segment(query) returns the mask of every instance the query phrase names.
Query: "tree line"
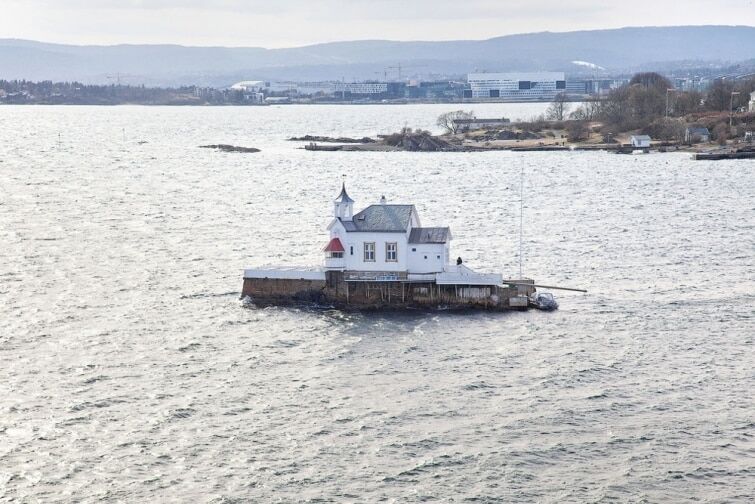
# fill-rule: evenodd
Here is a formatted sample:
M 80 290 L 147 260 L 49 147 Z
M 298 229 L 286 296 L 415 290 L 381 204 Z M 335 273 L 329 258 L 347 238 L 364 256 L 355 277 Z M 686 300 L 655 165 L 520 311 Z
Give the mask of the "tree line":
M 729 111 L 747 110 L 750 94 L 755 88 L 755 79 L 743 80 L 716 80 L 705 93 L 675 89 L 667 78 L 655 72 L 645 72 L 634 75 L 628 84 L 610 91 L 606 97 L 589 99 L 571 112 L 567 95 L 561 94 L 557 95 L 546 111 L 544 119 L 552 121 L 568 121 L 575 141 L 586 134 L 587 122 L 600 121 L 602 131 L 616 133 L 639 130 L 661 140 L 682 140 L 686 126 L 705 126 L 712 130 L 713 137 L 722 142 L 733 135 L 742 136 L 755 120 L 750 114 L 736 115 L 731 121 L 733 128 L 729 127 Z
M 208 103 L 212 104 L 235 103 L 244 103 L 243 92 L 232 90 L 211 90 L 207 93 L 198 93 L 196 86 L 185 86 L 173 88 L 147 87 L 143 85 L 133 85 L 119 84 L 99 85 L 85 84 L 78 82 L 66 82 L 15 80 L 0 80 L 0 102 L 11 103 L 70 104 L 119 104 L 123 103 L 144 104 L 185 104 Z

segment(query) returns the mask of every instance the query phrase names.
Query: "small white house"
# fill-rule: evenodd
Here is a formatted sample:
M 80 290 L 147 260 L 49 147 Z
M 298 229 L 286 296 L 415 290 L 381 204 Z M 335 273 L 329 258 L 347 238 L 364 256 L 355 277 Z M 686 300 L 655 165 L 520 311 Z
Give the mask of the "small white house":
M 685 143 L 706 143 L 710 141 L 710 134 L 709 130 L 705 127 L 699 127 L 694 126 L 686 128 L 685 133 Z
M 334 218 L 327 228 L 330 233 L 330 239 L 325 249 L 325 269 L 366 273 L 379 273 L 388 276 L 398 275 L 439 273 L 448 270 L 451 234 L 449 227 L 422 227 L 416 207 L 410 204 L 389 204 L 383 196 L 379 204 L 370 205 L 357 213 L 353 211 L 354 202 L 347 193 L 344 185 L 334 204 Z
M 651 137 L 647 135 L 633 135 L 630 140 L 632 147 L 637 148 L 649 148 L 651 144 Z
M 754 91 L 750 93 L 749 110 L 751 112 L 755 112 L 755 91 Z

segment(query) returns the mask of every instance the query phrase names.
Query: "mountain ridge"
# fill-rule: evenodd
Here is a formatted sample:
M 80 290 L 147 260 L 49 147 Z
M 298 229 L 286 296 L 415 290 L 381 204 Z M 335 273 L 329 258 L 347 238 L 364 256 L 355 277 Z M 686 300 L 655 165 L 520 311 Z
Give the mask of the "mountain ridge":
M 155 85 L 176 85 L 189 84 L 222 86 L 241 79 L 273 80 L 278 79 L 304 80 L 377 79 L 386 76 L 397 78 L 397 63 L 402 63 L 404 77 L 411 75 L 423 77 L 461 75 L 474 71 L 515 71 L 552 70 L 570 72 L 586 71 L 571 63 L 576 60 L 591 62 L 614 72 L 628 71 L 657 62 L 683 61 L 718 62 L 735 62 L 753 58 L 751 48 L 755 46 L 755 27 L 746 26 L 706 25 L 707 26 L 640 27 L 562 32 L 547 31 L 507 35 L 479 40 L 416 41 L 370 40 L 328 42 L 288 48 L 193 46 L 174 44 L 73 45 L 18 39 L 0 39 L 0 79 L 75 80 L 87 83 L 111 83 L 114 77 L 125 83 Z

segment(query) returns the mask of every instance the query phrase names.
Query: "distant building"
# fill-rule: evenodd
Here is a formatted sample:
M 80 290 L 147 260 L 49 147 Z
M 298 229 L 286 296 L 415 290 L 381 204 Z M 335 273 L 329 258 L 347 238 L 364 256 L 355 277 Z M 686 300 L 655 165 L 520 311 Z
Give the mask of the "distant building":
M 755 91 L 754 91 L 750 93 L 749 110 L 751 112 L 755 112 Z
M 685 131 L 685 143 L 706 143 L 710 141 L 710 134 L 709 130 L 705 127 L 688 127 Z
M 335 85 L 335 93 L 344 93 L 352 95 L 371 95 L 388 94 L 388 82 L 357 82 L 351 83 L 337 82 Z
M 570 80 L 566 82 L 566 94 L 572 96 L 583 96 L 591 94 L 589 87 L 589 82 L 582 80 Z
M 265 99 L 264 92 L 268 85 L 265 81 L 242 81 L 232 85 L 229 89 L 237 95 L 239 99 L 245 102 L 256 103 L 263 103 Z
M 584 81 L 587 94 L 592 95 L 607 95 L 611 91 L 619 88 L 629 83 L 629 79 L 618 78 L 620 79 L 589 79 Z
M 289 96 L 296 95 L 302 95 L 309 96 L 321 94 L 322 95 L 333 95 L 336 84 L 334 81 L 305 81 L 301 82 L 289 81 L 274 81 L 267 84 L 267 90 L 276 94 L 284 94 Z
M 458 128 L 458 131 L 465 132 L 478 129 L 502 127 L 510 124 L 510 120 L 506 118 L 472 118 L 470 119 L 455 119 L 451 122 Z
M 262 92 L 268 85 L 263 81 L 249 81 L 244 81 L 238 82 L 229 87 L 231 90 L 247 92 Z
M 540 72 L 538 73 L 472 73 L 467 76 L 471 98 L 488 98 L 512 101 L 550 101 L 559 93 L 566 92 L 567 84 L 563 72 Z
M 410 82 L 405 88 L 405 94 L 406 98 L 419 99 L 425 98 L 430 99 L 453 99 L 462 97 L 462 92 L 465 86 L 465 82 L 459 82 L 446 80 L 440 81 L 419 81 L 415 80 Z
M 651 137 L 647 135 L 632 135 L 630 140 L 632 147 L 637 148 L 649 148 L 651 143 Z
M 375 99 L 390 98 L 403 98 L 406 84 L 402 82 L 387 82 L 367 81 L 365 82 L 354 82 L 350 83 L 340 82 L 335 82 L 334 97 L 345 99 L 352 98 Z

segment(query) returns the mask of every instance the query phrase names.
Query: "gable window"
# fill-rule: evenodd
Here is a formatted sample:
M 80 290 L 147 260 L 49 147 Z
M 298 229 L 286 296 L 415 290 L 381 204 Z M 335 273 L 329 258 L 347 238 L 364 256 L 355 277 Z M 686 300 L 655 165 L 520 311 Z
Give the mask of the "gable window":
M 386 244 L 386 253 L 385 262 L 397 262 L 397 242 L 390 242 Z
M 375 242 L 364 242 L 364 262 L 375 262 Z

